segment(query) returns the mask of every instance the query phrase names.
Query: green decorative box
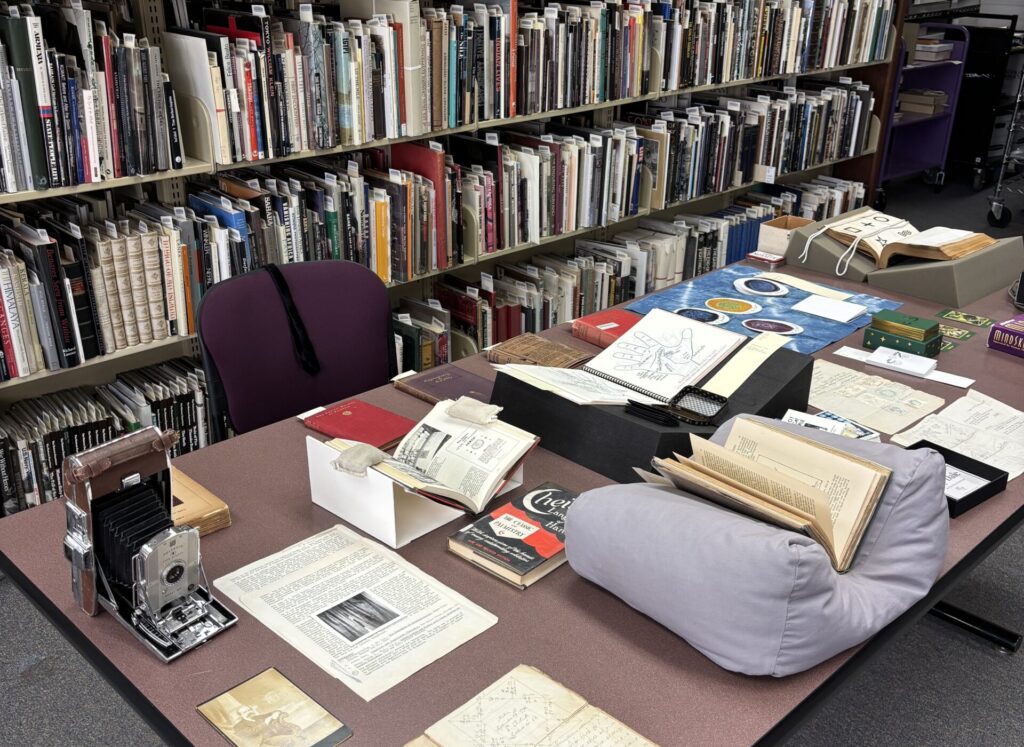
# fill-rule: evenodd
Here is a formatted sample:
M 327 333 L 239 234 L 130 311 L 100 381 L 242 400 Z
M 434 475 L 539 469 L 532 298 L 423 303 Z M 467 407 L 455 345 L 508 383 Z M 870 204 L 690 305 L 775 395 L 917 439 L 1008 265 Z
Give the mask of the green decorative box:
M 882 347 L 908 352 L 927 357 L 937 357 L 940 351 L 942 340 L 941 334 L 921 341 L 867 327 L 864 332 L 863 347 L 870 349 Z

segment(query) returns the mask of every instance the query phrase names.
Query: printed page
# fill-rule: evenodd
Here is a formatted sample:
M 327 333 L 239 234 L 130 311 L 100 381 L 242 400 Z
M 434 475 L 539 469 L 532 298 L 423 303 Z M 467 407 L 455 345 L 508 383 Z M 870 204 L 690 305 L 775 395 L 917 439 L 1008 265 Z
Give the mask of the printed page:
M 896 433 L 908 427 L 916 421 L 940 408 L 944 403 L 943 399 L 882 377 L 865 374 L 821 359 L 815 360 L 809 401 L 810 405 L 821 410 L 826 410 L 886 434 Z
M 508 473 L 533 446 L 536 440 L 531 434 L 498 421 L 480 426 L 445 414 L 454 403 L 449 399 L 436 404 L 432 411 L 404 437 L 394 452 L 394 461 L 407 465 L 423 475 L 464 497 L 469 507 L 478 513 L 493 495 Z
M 753 491 L 715 477 L 699 469 L 700 465 L 677 455 L 677 461 L 654 459 L 653 464 L 656 470 L 677 488 L 754 518 L 797 531 L 802 531 L 810 525 L 811 517 L 804 518 L 788 507 L 784 510 L 780 509 L 766 496 L 759 495 Z
M 411 675 L 496 624 L 497 618 L 404 560 L 400 555 L 339 525 L 215 581 L 215 587 L 331 675 L 368 702 Z
M 604 351 L 583 367 L 587 371 L 591 371 L 637 391 L 649 393 L 665 402 L 685 387 L 697 382 L 747 339 L 742 335 L 699 322 L 659 309 L 654 309 Z
M 768 427 L 750 419 L 740 418 L 734 422 L 726 445 L 727 449 L 755 463 L 761 474 L 768 470 L 795 480 L 824 494 L 828 502 L 829 516 L 836 544 L 836 553 L 840 558 L 844 557 L 849 543 L 857 540 L 864 521 L 863 515 L 866 504 L 874 502 L 891 473 L 889 469 L 819 445 L 814 445 L 781 429 Z

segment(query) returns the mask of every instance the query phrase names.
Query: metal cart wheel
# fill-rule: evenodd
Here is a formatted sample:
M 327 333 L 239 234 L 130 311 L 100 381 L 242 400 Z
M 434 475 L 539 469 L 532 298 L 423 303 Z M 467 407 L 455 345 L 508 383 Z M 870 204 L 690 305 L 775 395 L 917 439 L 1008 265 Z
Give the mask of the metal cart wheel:
M 884 211 L 887 205 L 887 194 L 885 188 L 879 187 L 876 191 L 872 206 L 876 211 Z
M 1007 210 L 1004 204 L 1000 202 L 992 202 L 991 208 L 987 215 L 988 224 L 994 227 L 1004 228 L 1010 223 L 1011 217 L 1011 212 Z

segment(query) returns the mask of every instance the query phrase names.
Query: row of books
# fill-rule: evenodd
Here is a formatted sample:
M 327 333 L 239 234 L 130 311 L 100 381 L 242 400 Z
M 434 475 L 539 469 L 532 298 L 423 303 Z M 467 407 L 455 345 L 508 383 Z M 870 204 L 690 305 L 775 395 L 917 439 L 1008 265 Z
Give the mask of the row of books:
M 61 4 L 6 5 L 0 14 L 0 188 L 7 192 L 63 187 L 182 168 L 184 161 L 175 92 L 164 69 L 161 49 L 130 33 L 115 34 L 114 24 L 120 13 L 119 3 Z
M 175 457 L 209 444 L 206 380 L 202 368 L 191 359 L 184 358 L 120 374 L 115 381 L 95 387 L 70 389 L 15 403 L 0 416 L 0 516 L 63 497 L 63 484 L 60 472 L 64 457 L 103 443 L 112 438 L 149 425 L 176 430 L 181 438 L 171 452 Z
M 386 138 L 414 137 L 489 120 L 540 113 L 698 86 L 882 60 L 888 49 L 893 0 L 733 0 L 711 3 L 688 0 L 660 2 L 521 3 L 517 0 L 468 6 L 401 0 L 354 0 L 345 4 L 290 7 L 175 4 L 176 28 L 163 36 L 170 76 L 177 89 L 200 101 L 210 115 L 215 160 L 222 164 L 262 160 L 315 149 L 357 145 Z
M 613 234 L 607 240 L 575 239 L 571 255 L 540 254 L 519 262 L 497 262 L 491 272 L 481 273 L 476 283 L 454 275 L 443 275 L 433 285 L 433 296 L 426 300 L 402 299 L 395 314 L 396 345 L 401 371 L 422 371 L 480 351 L 524 333 L 534 333 L 605 309 L 743 259 L 749 252 L 757 250 L 760 224 L 779 216 L 811 213 L 817 219 L 863 206 L 864 183 L 823 176 L 799 185 L 768 185 L 739 197 L 731 206 L 705 214 L 681 214 L 663 219 L 641 218 L 635 228 Z

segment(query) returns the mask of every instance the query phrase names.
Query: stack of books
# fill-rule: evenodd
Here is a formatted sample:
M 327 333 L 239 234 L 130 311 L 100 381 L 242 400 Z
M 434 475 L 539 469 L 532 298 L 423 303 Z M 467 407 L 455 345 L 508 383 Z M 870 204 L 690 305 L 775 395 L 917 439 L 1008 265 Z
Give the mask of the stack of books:
M 870 349 L 881 347 L 910 352 L 920 356 L 935 357 L 940 353 L 942 338 L 938 322 L 890 310 L 883 310 L 873 314 L 871 324 L 865 329 L 863 345 Z
M 933 116 L 941 113 L 945 110 L 948 99 L 947 93 L 943 91 L 922 89 L 911 89 L 899 92 L 899 111 L 916 115 Z
M 131 33 L 114 33 L 122 12 L 119 3 L 87 3 L 13 5 L 0 14 L 0 190 L 12 192 L 71 186 L 182 168 L 184 161 L 175 92 L 164 69 L 164 51 Z

